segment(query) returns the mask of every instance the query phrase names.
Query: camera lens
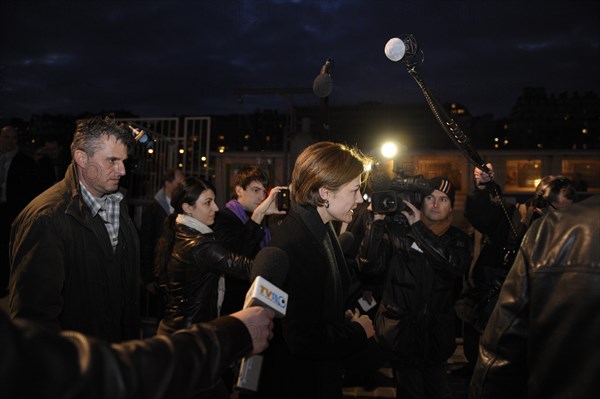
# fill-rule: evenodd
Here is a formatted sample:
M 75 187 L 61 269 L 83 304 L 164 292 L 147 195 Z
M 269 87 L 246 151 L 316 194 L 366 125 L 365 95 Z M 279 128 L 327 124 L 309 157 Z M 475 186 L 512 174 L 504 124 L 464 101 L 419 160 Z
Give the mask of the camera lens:
M 387 198 L 383 198 L 381 204 L 382 205 L 381 208 L 388 211 L 395 209 L 396 203 L 396 202 L 395 198 L 389 197 L 385 197 Z

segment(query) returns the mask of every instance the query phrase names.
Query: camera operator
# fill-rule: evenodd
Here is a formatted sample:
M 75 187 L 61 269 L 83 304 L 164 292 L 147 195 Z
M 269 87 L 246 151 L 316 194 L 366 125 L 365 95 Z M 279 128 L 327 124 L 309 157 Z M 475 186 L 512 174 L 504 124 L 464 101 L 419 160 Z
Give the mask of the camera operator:
M 447 178 L 435 177 L 429 181 L 415 176 L 414 186 L 422 186 L 425 181 L 430 188 L 425 192 L 398 192 L 397 197 L 404 198 L 408 195 L 409 200 L 396 201 L 399 206 L 393 215 L 377 213 L 380 204 L 373 202 L 374 220 L 368 227 L 362 243 L 358 260 L 361 272 L 386 276 L 385 288 L 376 318 L 376 339 L 389 356 L 394 373 L 398 398 L 445 398 L 449 390 L 446 378 L 446 362 L 456 348 L 454 323 L 455 315 L 453 309 L 455 281 L 465 273 L 470 261 L 469 237 L 456 227 L 451 226 L 455 192 L 455 187 Z M 403 185 L 391 183 L 395 191 Z

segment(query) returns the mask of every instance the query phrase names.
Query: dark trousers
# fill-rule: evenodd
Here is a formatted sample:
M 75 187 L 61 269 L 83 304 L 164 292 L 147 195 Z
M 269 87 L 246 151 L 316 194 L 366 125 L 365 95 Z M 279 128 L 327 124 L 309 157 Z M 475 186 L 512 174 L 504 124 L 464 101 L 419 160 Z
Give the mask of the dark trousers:
M 481 334 L 473 327 L 468 323 L 464 323 L 463 330 L 463 346 L 464 354 L 468 362 L 468 365 L 472 371 L 477 360 L 478 354 L 479 341 Z
M 396 386 L 396 399 L 445 399 L 451 397 L 446 374 L 446 362 L 433 365 L 423 365 L 392 364 Z

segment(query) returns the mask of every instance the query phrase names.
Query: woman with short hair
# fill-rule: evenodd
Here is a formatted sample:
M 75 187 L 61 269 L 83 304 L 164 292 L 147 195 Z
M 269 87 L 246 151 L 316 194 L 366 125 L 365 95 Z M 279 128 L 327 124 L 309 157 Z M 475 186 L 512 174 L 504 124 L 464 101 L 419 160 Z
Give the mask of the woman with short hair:
M 292 202 L 290 210 L 277 229 L 269 246 L 281 248 L 287 253 L 290 264 L 286 281 L 281 288 L 289 294 L 289 298 L 286 316 L 276 323 L 274 339 L 266 352 L 259 387 L 259 398 L 342 398 L 343 359 L 366 347 L 368 339 L 374 335 L 373 325 L 368 316 L 346 311 L 351 278 L 332 221 L 350 222 L 357 205 L 363 201 L 360 188 L 368 160 L 358 151 L 341 144 L 329 142 L 320 142 L 307 147 L 299 156 L 294 167 L 290 189 Z

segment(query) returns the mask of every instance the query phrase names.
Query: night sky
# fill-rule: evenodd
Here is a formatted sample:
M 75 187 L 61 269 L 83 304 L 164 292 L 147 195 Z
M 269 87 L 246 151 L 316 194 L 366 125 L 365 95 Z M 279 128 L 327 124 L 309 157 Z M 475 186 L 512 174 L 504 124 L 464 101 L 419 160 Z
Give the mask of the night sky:
M 401 64 L 389 61 L 382 50 L 389 38 L 411 32 L 426 56 L 420 71 L 430 89 L 440 101 L 460 101 L 476 116 L 492 112 L 496 118 L 507 116 L 524 86 L 545 87 L 548 93 L 600 91 L 599 77 L 600 8 L 597 1 L 419 1 L 401 0 L 277 1 L 208 1 L 60 1 L 2 0 L 0 7 L 0 117 L 29 117 L 33 114 L 97 112 L 109 110 L 127 110 L 144 117 L 243 113 L 265 108 L 288 109 L 288 100 L 278 95 L 245 96 L 243 104 L 236 101 L 235 89 L 310 87 L 327 57 L 335 59 L 332 71 L 334 90 L 329 99 L 330 106 L 379 101 L 388 104 L 425 103 L 420 90 Z M 319 98 L 311 93 L 293 96 L 296 105 L 319 105 Z

